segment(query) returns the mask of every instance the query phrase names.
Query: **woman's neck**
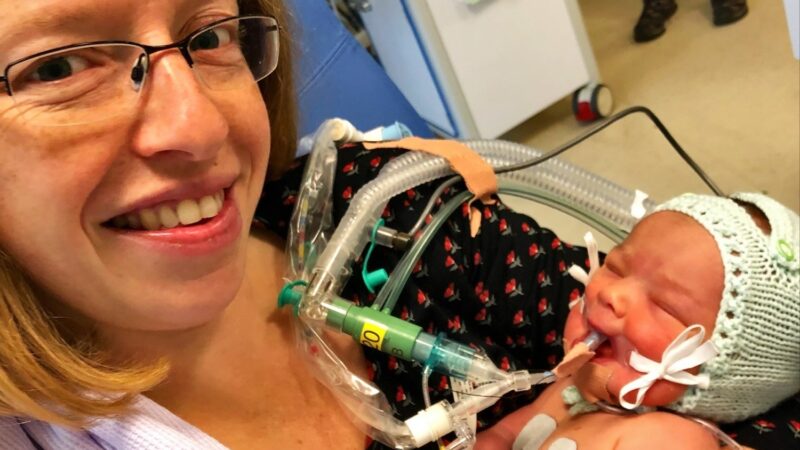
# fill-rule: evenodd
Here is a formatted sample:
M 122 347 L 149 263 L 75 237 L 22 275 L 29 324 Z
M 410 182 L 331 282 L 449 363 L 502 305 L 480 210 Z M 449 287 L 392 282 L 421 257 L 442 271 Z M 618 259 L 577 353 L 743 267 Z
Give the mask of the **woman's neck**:
M 168 379 L 146 394 L 171 410 L 174 405 L 194 405 L 203 401 L 211 407 L 226 406 L 233 407 L 243 401 L 252 405 L 253 394 L 284 368 L 278 362 L 285 361 L 293 350 L 289 312 L 277 310 L 276 299 L 285 265 L 281 242 L 273 236 L 260 235 L 250 237 L 245 275 L 240 290 L 221 315 L 209 322 L 191 329 L 165 332 L 138 332 L 114 330 L 107 339 L 114 354 L 123 355 L 138 361 L 164 359 L 169 362 L 170 369 Z

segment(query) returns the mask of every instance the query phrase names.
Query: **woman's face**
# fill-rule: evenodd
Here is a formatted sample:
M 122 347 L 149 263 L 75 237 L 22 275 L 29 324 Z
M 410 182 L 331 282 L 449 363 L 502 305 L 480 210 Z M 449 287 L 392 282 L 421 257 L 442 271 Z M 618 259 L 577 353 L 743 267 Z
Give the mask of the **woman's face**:
M 266 108 L 254 81 L 223 91 L 212 90 L 199 82 L 178 49 L 152 54 L 147 78 L 134 110 L 83 125 L 44 126 L 53 109 L 63 116 L 69 109 L 25 107 L 0 92 L 0 244 L 33 278 L 40 288 L 62 303 L 107 326 L 138 330 L 171 330 L 199 325 L 219 314 L 235 295 L 241 284 L 248 230 L 263 183 L 269 152 L 270 133 Z M 238 14 L 236 0 L 87 0 L 23 2 L 0 0 L 4 18 L 0 23 L 0 70 L 13 61 L 44 50 L 80 42 L 117 39 L 152 45 L 168 44 L 211 22 Z M 91 61 L 67 60 L 71 71 L 92 70 Z M 188 225 L 175 225 L 175 215 Z
M 643 356 L 659 362 L 666 347 L 687 327 L 694 324 L 704 325 L 707 338 L 713 331 L 722 294 L 724 273 L 718 248 L 712 236 L 699 224 L 687 216 L 674 212 L 659 212 L 648 217 L 638 224 L 624 242 L 609 253 L 604 263 L 587 286 L 584 312 L 578 306 L 571 310 L 565 330 L 565 343 L 569 348 L 587 336 L 592 328 L 610 338 L 597 350 L 597 355 L 592 361 L 612 371 L 606 389 L 616 399 L 622 387 L 642 375 L 627 364 L 634 348 Z M 644 398 L 644 405 L 664 405 L 680 398 L 686 387 L 660 379 L 653 385 Z M 634 402 L 635 392 L 627 395 L 626 400 Z

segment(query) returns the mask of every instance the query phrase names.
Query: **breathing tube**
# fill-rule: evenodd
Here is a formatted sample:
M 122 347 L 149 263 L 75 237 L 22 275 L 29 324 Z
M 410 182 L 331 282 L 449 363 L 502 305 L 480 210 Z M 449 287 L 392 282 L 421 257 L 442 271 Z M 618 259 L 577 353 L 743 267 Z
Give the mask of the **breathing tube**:
M 458 437 L 447 449 L 464 448 L 474 442 L 475 435 L 468 423 L 469 417 L 490 406 L 501 396 L 513 390 L 527 390 L 536 384 L 553 381 L 553 373 L 506 372 L 498 368 L 484 354 L 460 343 L 424 332 L 419 326 L 389 315 L 413 263 L 435 232 L 436 226 L 427 226 L 387 280 L 387 274 L 375 273 L 365 274 L 365 280 L 374 278 L 368 286 L 386 283 L 373 307 L 359 306 L 338 296 L 352 272 L 351 266 L 369 242 L 404 248 L 411 241 L 407 234 L 381 226 L 380 215 L 391 198 L 413 187 L 453 174 L 446 160 L 436 156 L 409 152 L 387 163 L 376 178 L 361 188 L 352 199 L 347 212 L 334 231 L 331 213 L 333 180 L 336 169 L 337 148 L 341 143 L 363 140 L 368 136 L 405 134 L 405 130 L 397 125 L 363 134 L 344 120 L 332 119 L 324 123 L 315 134 L 289 231 L 288 250 L 290 261 L 287 277 L 290 281 L 281 292 L 279 304 L 292 306 L 297 317 L 295 329 L 300 354 L 317 378 L 329 388 L 366 434 L 393 448 L 416 448 L 454 431 Z M 502 175 L 500 192 L 527 197 L 563 209 L 596 226 L 618 243 L 638 219 L 630 214 L 633 209 L 650 210 L 655 205 L 628 190 L 577 167 L 521 145 L 498 141 L 467 141 L 472 148 Z M 396 419 L 383 393 L 372 383 L 356 375 L 341 361 L 330 341 L 330 333 L 345 333 L 363 345 L 424 365 L 425 374 L 436 371 L 473 384 L 471 393 L 454 402 L 443 401 L 428 407 L 407 421 Z M 469 192 L 447 203 L 451 211 L 468 198 Z M 450 212 L 443 206 L 433 220 L 443 224 Z M 586 345 L 595 348 L 602 340 L 602 336 L 592 335 Z M 538 158 L 541 164 L 528 167 L 525 163 Z M 501 172 L 513 166 L 521 170 Z

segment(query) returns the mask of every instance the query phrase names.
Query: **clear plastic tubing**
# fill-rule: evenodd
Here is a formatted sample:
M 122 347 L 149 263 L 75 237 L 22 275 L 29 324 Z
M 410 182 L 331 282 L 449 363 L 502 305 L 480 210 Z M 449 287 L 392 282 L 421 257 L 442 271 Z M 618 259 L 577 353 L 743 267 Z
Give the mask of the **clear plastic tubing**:
M 349 267 L 366 246 L 372 228 L 390 199 L 408 189 L 452 173 L 445 159 L 421 153 L 409 152 L 387 163 L 377 178 L 364 186 L 357 193 L 312 272 L 311 280 L 300 312 L 308 319 L 324 320 L 324 309 L 319 305 L 328 293 L 338 293 L 349 275 Z M 630 229 L 636 220 L 630 214 L 634 193 L 628 190 L 563 161 L 552 159 L 532 168 L 502 176 L 533 185 L 567 199 L 589 210 L 604 216 L 623 229 Z M 538 157 L 541 153 L 525 146 L 501 141 L 470 141 L 466 143 L 497 168 Z M 653 208 L 651 202 L 644 205 L 648 209 Z
M 567 162 L 554 158 L 524 170 L 500 174 L 505 178 L 534 186 L 555 194 L 587 210 L 603 216 L 624 230 L 629 231 L 638 220 L 631 215 L 631 206 L 635 200 L 634 192 Z M 508 165 L 508 161 L 527 161 L 542 156 L 542 152 L 520 144 L 498 140 L 473 140 L 464 142 L 484 157 L 493 167 L 498 168 Z M 644 207 L 649 211 L 656 205 L 651 201 L 645 201 Z
M 591 331 L 589 335 L 582 341 L 587 347 L 590 351 L 596 351 L 599 346 L 608 338 L 596 331 Z

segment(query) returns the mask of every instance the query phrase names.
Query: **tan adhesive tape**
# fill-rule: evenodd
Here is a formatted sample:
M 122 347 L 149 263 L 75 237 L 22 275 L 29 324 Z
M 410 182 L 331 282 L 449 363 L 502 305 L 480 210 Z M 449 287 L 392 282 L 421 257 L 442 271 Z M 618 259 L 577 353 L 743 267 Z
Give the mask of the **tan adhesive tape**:
M 570 376 L 574 374 L 595 355 L 595 352 L 591 351 L 585 343 L 579 342 L 567 353 L 562 361 L 552 372 L 559 378 L 562 378 Z
M 475 198 L 488 201 L 491 194 L 497 193 L 497 178 L 491 166 L 485 161 L 473 150 L 464 144 L 453 140 L 433 139 L 424 139 L 416 137 L 409 137 L 400 140 L 379 142 L 364 142 L 364 147 L 369 150 L 383 148 L 401 148 L 413 151 L 422 151 L 426 153 L 441 157 L 448 161 L 450 167 L 464 179 L 468 190 L 474 194 Z
M 590 362 L 583 365 L 574 376 L 574 383 L 579 389 L 585 400 L 591 403 L 595 403 L 599 400 L 603 400 L 607 402 L 612 402 L 612 397 L 608 390 L 607 386 L 612 373 L 610 369 L 595 363 Z

